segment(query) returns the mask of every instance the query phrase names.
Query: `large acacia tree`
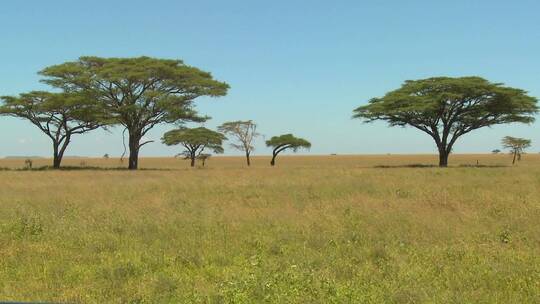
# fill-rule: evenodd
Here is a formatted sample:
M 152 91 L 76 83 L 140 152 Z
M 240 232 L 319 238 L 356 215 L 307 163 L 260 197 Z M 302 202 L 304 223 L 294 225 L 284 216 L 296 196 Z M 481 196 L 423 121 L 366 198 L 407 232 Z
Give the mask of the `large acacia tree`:
M 256 132 L 257 126 L 253 121 L 249 120 L 247 121 L 236 121 L 226 122 L 219 126 L 218 129 L 219 131 L 224 133 L 235 138 L 236 143 L 231 143 L 232 147 L 245 153 L 247 165 L 250 166 L 250 155 L 254 149 L 253 142 L 255 138 L 260 134 Z
M 165 133 L 162 138 L 162 142 L 167 145 L 182 145 L 185 149 L 182 153 L 186 158 L 191 160 L 191 167 L 194 167 L 196 159 L 202 156 L 202 152 L 206 149 L 210 149 L 215 153 L 223 153 L 224 151 L 222 146 L 223 142 L 226 138 L 223 134 L 203 127 L 193 128 L 187 128 L 184 127 L 172 130 Z
M 115 58 L 81 57 L 79 60 L 45 68 L 39 73 L 47 78 L 44 82 L 68 92 L 85 92 L 94 96 L 96 102 L 104 108 L 112 121 L 125 127 L 129 135 L 129 169 L 138 169 L 138 156 L 140 148 L 151 141 L 140 142 L 144 135 L 156 125 L 162 123 L 174 123 L 188 121 L 204 121 L 205 117 L 199 116 L 194 109 L 193 104 L 195 99 L 202 96 L 210 96 L 214 97 L 226 95 L 229 86 L 225 83 L 214 80 L 211 74 L 185 64 L 180 60 L 157 59 L 148 57 L 126 58 Z
M 401 88 L 390 92 L 380 98 L 372 98 L 367 105 L 361 106 L 354 110 L 354 118 L 359 118 L 369 122 L 377 120 L 385 121 L 391 126 L 411 126 L 424 132 L 433 138 L 437 146 L 439 154 L 439 166 L 446 167 L 448 163 L 448 157 L 457 139 L 473 130 L 494 125 L 517 122 L 522 123 L 530 123 L 534 121 L 533 115 L 537 112 L 536 98 L 529 96 L 523 90 L 504 86 L 499 83 L 493 83 L 479 77 L 463 77 L 457 78 L 441 77 L 412 81 L 406 81 Z
M 36 126 L 52 140 L 53 146 L 53 168 L 60 168 L 61 162 L 65 152 L 74 135 L 85 133 L 98 128 L 106 123 L 102 109 L 96 104 L 94 100 L 82 94 L 76 93 L 54 93 L 39 91 L 33 91 L 16 97 L 12 96 L 6 96 L 0 97 L 3 103 L 0 107 L 0 114 L 26 119 Z
M 267 146 L 273 148 L 272 157 L 270 164 L 273 166 L 275 165 L 275 161 L 278 154 L 285 150 L 290 149 L 294 152 L 301 148 L 309 149 L 311 147 L 311 143 L 305 139 L 296 137 L 291 134 L 283 134 L 285 135 L 275 136 L 265 142 Z

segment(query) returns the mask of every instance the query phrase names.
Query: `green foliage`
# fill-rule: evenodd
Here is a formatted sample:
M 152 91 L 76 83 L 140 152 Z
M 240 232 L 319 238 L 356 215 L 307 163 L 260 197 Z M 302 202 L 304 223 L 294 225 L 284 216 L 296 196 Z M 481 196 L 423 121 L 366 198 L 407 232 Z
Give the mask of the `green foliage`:
M 59 167 L 61 159 L 71 140 L 73 135 L 85 133 L 98 128 L 107 124 L 107 118 L 103 108 L 90 96 L 82 92 L 62 93 L 53 93 L 41 91 L 32 91 L 32 92 L 21 94 L 17 97 L 11 96 L 4 96 L 0 98 L 3 102 L 0 108 L 0 115 L 6 115 L 25 119 L 29 121 L 37 127 L 51 139 L 53 143 L 53 167 Z
M 301 148 L 305 148 L 309 149 L 311 146 L 310 142 L 304 139 L 295 137 L 291 134 L 286 134 L 278 136 L 274 136 L 269 140 L 266 141 L 266 145 L 275 149 L 282 150 L 287 149 L 291 149 L 295 152 Z
M 371 99 L 368 105 L 361 106 L 354 110 L 353 118 L 359 118 L 369 122 L 380 120 L 386 121 L 390 126 L 412 126 L 430 135 L 435 141 L 442 158 L 446 159 L 457 139 L 461 136 L 479 128 L 500 124 L 517 122 L 524 123 L 530 123 L 534 121 L 534 115 L 538 110 L 536 98 L 527 95 L 525 91 L 516 88 L 506 87 L 499 83 L 492 83 L 479 77 L 461 77 L 457 78 L 443 77 L 437 77 L 413 81 L 406 81 L 401 88 L 387 93 L 384 97 Z
M 213 97 L 226 95 L 229 86 L 225 83 L 214 80 L 211 74 L 185 64 L 180 60 L 157 59 L 148 57 L 122 58 L 81 57 L 78 61 L 69 62 L 46 68 L 39 73 L 47 78 L 43 82 L 70 92 L 84 92 L 93 96 L 97 101 L 107 112 L 110 120 L 125 127 L 129 132 L 130 159 L 129 166 L 132 170 L 137 168 L 138 150 L 148 142 L 141 143 L 141 138 L 156 125 L 162 123 L 173 123 L 183 121 L 204 121 L 206 117 L 199 116 L 195 110 L 193 104 L 195 99 L 202 96 L 209 96 Z
M 95 103 L 91 96 L 80 93 L 53 93 L 41 91 L 33 91 L 28 93 L 24 93 L 17 97 L 9 96 L 2 96 L 0 99 L 4 102 L 0 108 L 0 114 L 23 118 L 28 120 L 37 126 L 46 133 L 53 132 L 53 128 L 65 133 L 68 129 L 75 133 L 83 133 L 85 129 L 98 127 L 106 123 L 105 120 L 106 115 L 102 107 Z
M 210 149 L 216 153 L 223 153 L 222 143 L 226 138 L 223 134 L 203 127 L 196 128 L 181 128 L 173 130 L 166 132 L 162 138 L 162 142 L 167 145 L 176 145 L 180 144 L 182 145 L 199 146 Z
M 273 148 L 272 157 L 270 164 L 273 166 L 275 165 L 275 161 L 278 154 L 287 149 L 291 149 L 295 152 L 301 148 L 305 148 L 309 149 L 311 147 L 311 143 L 304 139 L 295 137 L 291 134 L 283 134 L 285 135 L 275 136 L 270 139 L 266 141 L 266 145 Z
M 127 126 L 135 126 L 143 130 L 154 124 L 162 122 L 173 122 L 186 119 L 199 121 L 203 117 L 198 117 L 191 106 L 194 99 L 201 96 L 221 96 L 225 95 L 229 86 L 224 83 L 213 80 L 211 74 L 185 64 L 180 60 L 157 59 L 148 57 L 128 58 L 115 58 L 81 57 L 78 61 L 66 63 L 49 67 L 39 73 L 47 77 L 44 82 L 67 91 L 86 91 L 93 94 L 106 108 L 109 114 L 116 119 L 117 123 Z
M 515 122 L 530 123 L 534 121 L 533 115 L 538 111 L 536 98 L 528 96 L 525 91 L 504 86 L 498 83 L 492 83 L 479 77 L 462 77 L 458 78 L 438 77 L 414 81 L 407 81 L 400 89 L 387 93 L 384 97 L 371 99 L 368 105 L 356 108 L 354 117 L 364 119 L 368 121 L 379 120 L 387 121 L 391 126 L 401 126 L 410 125 L 428 131 L 433 127 L 447 127 L 452 132 L 467 132 L 482 127 L 497 124 Z
M 226 138 L 223 134 L 203 127 L 193 128 L 187 128 L 183 127 L 181 128 L 172 130 L 165 133 L 162 138 L 162 142 L 167 145 L 181 145 L 186 149 L 182 153 L 186 158 L 190 158 L 192 161 L 191 165 L 194 166 L 196 158 L 201 156 L 203 151 L 206 149 L 210 149 L 215 153 L 223 153 L 224 151 L 222 146 L 223 142 Z M 204 157 L 203 163 L 206 159 Z

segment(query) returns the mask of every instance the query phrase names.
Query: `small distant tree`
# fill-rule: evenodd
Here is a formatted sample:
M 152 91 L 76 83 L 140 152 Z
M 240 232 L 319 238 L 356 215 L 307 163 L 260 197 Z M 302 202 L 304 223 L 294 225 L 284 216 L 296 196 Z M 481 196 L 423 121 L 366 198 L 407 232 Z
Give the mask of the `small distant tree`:
M 29 158 L 25 160 L 25 167 L 28 169 L 32 169 L 33 163 L 32 159 Z
M 108 155 L 107 153 L 103 155 L 104 160 L 105 159 L 109 159 L 110 155 L 109 157 L 109 153 Z
M 197 156 L 197 159 L 201 161 L 203 167 L 205 166 L 205 162 L 211 157 L 211 154 L 206 153 L 202 153 Z
M 443 77 L 432 78 L 405 82 L 401 88 L 390 92 L 380 98 L 372 98 L 367 105 L 361 106 L 354 110 L 353 118 L 359 118 L 369 122 L 380 120 L 385 121 L 391 126 L 411 126 L 431 136 L 437 145 L 439 156 L 439 167 L 446 167 L 448 163 L 448 158 L 457 140 L 462 136 L 480 128 L 501 124 L 518 122 L 523 123 L 530 123 L 534 121 L 534 114 L 538 111 L 536 98 L 529 96 L 523 90 L 504 86 L 499 83 L 492 83 L 480 77 L 461 77 L 457 78 Z
M 237 121 L 227 122 L 218 127 L 219 131 L 231 136 L 236 139 L 237 143 L 231 143 L 231 146 L 236 149 L 245 152 L 247 165 L 250 166 L 250 156 L 253 150 L 254 150 L 253 143 L 254 138 L 260 135 L 260 134 L 256 132 L 257 126 L 253 121 L 250 120 L 246 121 Z
M 275 160 L 279 153 L 287 149 L 290 149 L 295 152 L 300 148 L 304 148 L 308 149 L 311 147 L 311 143 L 304 139 L 295 137 L 291 134 L 284 134 L 286 135 L 275 136 L 265 142 L 267 146 L 273 148 L 272 157 L 270 164 L 273 166 L 275 165 Z
M 0 97 L 3 103 L 0 107 L 0 114 L 26 119 L 37 127 L 50 138 L 53 144 L 53 168 L 60 168 L 61 162 L 65 152 L 74 135 L 85 133 L 98 128 L 104 125 L 103 112 L 101 108 L 90 98 L 82 94 L 74 93 L 53 93 L 41 91 L 33 91 L 33 92 L 22 94 L 19 97 L 7 96 Z
M 514 165 L 516 161 L 520 161 L 521 160 L 521 156 L 524 152 L 525 149 L 531 146 L 531 140 L 522 138 L 517 138 L 509 136 L 507 136 L 502 139 L 502 143 L 504 148 L 510 149 L 510 151 L 513 155 L 513 159 L 512 164 Z
M 495 149 L 491 151 L 493 152 L 491 153 L 496 154 L 498 154 L 502 151 L 498 149 Z
M 193 128 L 187 128 L 184 127 L 172 130 L 165 133 L 162 138 L 162 142 L 167 145 L 182 145 L 185 149 L 181 154 L 191 160 L 191 167 L 194 167 L 196 159 L 200 156 L 205 149 L 209 149 L 216 153 L 223 153 L 224 151 L 222 146 L 223 142 L 226 138 L 223 134 L 203 127 Z

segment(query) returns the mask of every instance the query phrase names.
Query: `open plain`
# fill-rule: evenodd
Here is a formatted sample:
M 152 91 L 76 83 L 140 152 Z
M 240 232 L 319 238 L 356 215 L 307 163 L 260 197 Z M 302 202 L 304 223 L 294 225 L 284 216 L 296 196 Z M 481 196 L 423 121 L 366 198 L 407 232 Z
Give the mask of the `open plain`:
M 267 157 L 254 157 L 252 167 L 246 168 L 243 157 L 212 157 L 203 168 L 189 168 L 189 161 L 171 158 L 142 158 L 140 171 L 102 170 L 122 166 L 118 159 L 67 158 L 63 165 L 87 169 L 18 171 L 12 169 L 24 167 L 24 159 L 0 159 L 0 167 L 11 168 L 0 172 L 0 298 L 4 300 L 49 301 L 79 303 L 438 303 L 540 303 L 540 155 L 526 154 L 517 166 L 511 166 L 511 156 L 502 155 L 452 155 L 449 168 L 426 167 L 418 165 L 435 165 L 438 160 L 436 155 L 313 156 L 279 156 L 276 167 L 269 166 Z M 34 168 L 50 163 L 49 159 L 35 159 Z

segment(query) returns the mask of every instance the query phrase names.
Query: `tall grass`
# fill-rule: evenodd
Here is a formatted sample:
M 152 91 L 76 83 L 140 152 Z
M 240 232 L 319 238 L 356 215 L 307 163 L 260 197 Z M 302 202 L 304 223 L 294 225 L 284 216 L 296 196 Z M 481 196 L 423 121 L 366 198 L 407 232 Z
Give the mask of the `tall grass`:
M 282 157 L 275 168 L 269 168 L 266 158 L 255 158 L 253 168 L 244 168 L 242 158 L 212 158 L 205 169 L 186 169 L 190 165 L 178 159 L 142 159 L 141 166 L 176 170 L 116 171 L 0 171 L 0 300 L 49 301 L 84 303 L 460 303 L 540 303 L 540 156 L 526 155 L 518 167 L 390 168 L 373 168 L 378 165 L 433 164 L 436 156 L 368 156 Z M 457 155 L 450 161 L 457 165 L 501 165 L 509 164 L 508 156 Z M 88 159 L 88 166 L 116 166 L 118 160 Z M 0 165 L 14 168 L 17 164 L 10 159 Z

